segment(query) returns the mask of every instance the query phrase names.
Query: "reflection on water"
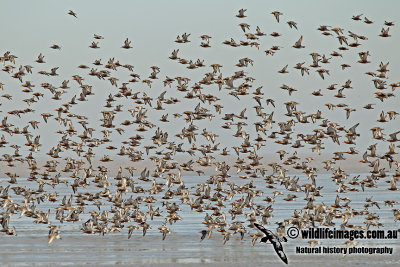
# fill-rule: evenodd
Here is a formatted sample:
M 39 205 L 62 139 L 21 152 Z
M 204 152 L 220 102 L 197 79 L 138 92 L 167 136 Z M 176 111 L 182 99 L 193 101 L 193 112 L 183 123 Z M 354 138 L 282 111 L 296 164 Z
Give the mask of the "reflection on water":
M 89 235 L 79 237 L 68 236 L 56 242 L 49 248 L 46 244 L 46 238 L 34 237 L 26 237 L 2 238 L 0 257 L 2 264 L 8 264 L 12 266 L 29 266 L 82 265 L 153 265 L 172 266 L 176 264 L 203 265 L 201 264 L 224 266 L 251 266 L 255 264 L 262 264 L 262 266 L 282 266 L 271 245 L 267 244 L 257 244 L 251 248 L 249 239 L 240 241 L 239 237 L 232 238 L 224 247 L 222 243 L 222 239 L 218 236 L 200 243 L 196 235 L 173 235 L 162 243 L 160 237 L 155 235 L 144 238 L 138 236 L 128 241 L 124 235 L 118 234 L 105 238 Z M 290 240 L 283 246 L 288 257 L 289 261 L 294 266 L 306 266 L 310 264 L 323 261 L 332 266 L 355 266 L 360 265 L 364 266 L 369 263 L 379 266 L 384 264 L 396 266 L 400 258 L 395 255 L 388 256 L 374 255 L 348 255 L 344 257 L 340 255 L 295 255 L 295 245 L 304 245 L 304 243 L 296 240 Z M 326 245 L 332 245 L 331 242 L 325 241 Z
M 150 223 L 152 227 L 144 238 L 140 230 L 134 232 L 132 238 L 128 240 L 126 227 L 115 233 L 109 233 L 103 236 L 83 234 L 80 230 L 81 224 L 90 218 L 89 211 L 98 209 L 92 205 L 85 206 L 85 211 L 80 217 L 81 221 L 61 223 L 55 220 L 54 208 L 58 203 L 44 202 L 37 207 L 44 212 L 51 208 L 50 223 L 60 226 L 62 239 L 54 241 L 51 246 L 47 246 L 47 225 L 33 223 L 34 219 L 26 217 L 18 218 L 19 214 L 15 214 L 11 217 L 10 226 L 16 226 L 18 236 L 7 236 L 2 232 L 0 246 L 0 261 L 3 266 L 15 266 L 96 265 L 152 265 L 173 266 L 180 265 L 251 266 L 257 264 L 264 266 L 282 266 L 271 245 L 257 243 L 252 247 L 250 233 L 255 233 L 255 230 L 248 228 L 249 232 L 242 241 L 239 234 L 233 235 L 224 246 L 221 233 L 214 231 L 211 238 L 200 242 L 200 232 L 206 227 L 202 223 L 205 213 L 199 213 L 193 210 L 187 205 L 181 204 L 179 214 L 183 219 L 169 226 L 172 232 L 163 242 L 157 228 L 164 220 L 155 217 Z M 294 266 L 307 266 L 316 262 L 326 261 L 329 266 L 352 266 L 369 264 L 392 266 L 396 266 L 400 259 L 397 253 L 398 247 L 398 240 L 359 240 L 359 246 L 380 247 L 388 246 L 394 248 L 394 255 L 325 255 L 300 255 L 295 253 L 297 246 L 308 246 L 307 241 L 299 238 L 283 244 L 290 263 Z M 398 199 L 398 192 L 390 192 L 386 190 L 387 184 L 382 180 L 376 189 L 367 188 L 365 192 L 349 192 L 339 195 L 351 198 L 350 208 L 358 210 L 364 209 L 365 197 L 371 197 L 380 204 L 380 209 L 371 206 L 369 210 L 379 216 L 384 229 L 398 229 L 399 225 L 394 220 L 392 208 L 384 205 L 385 200 Z M 266 227 L 274 231 L 278 227 L 275 223 L 291 217 L 294 210 L 302 210 L 306 203 L 303 192 L 294 192 L 298 197 L 296 201 L 288 202 L 282 200 L 285 195 L 278 196 L 275 203 L 271 204 L 274 209 L 273 216 Z M 321 191 L 322 197 L 317 200 L 331 206 L 334 202 L 337 194 L 328 176 L 320 175 L 318 182 L 324 187 Z M 262 196 L 255 198 L 254 203 L 266 205 L 262 200 L 276 190 L 267 188 L 262 177 L 253 180 L 257 188 L 264 188 Z M 332 246 L 345 247 L 344 240 L 320 240 L 322 246 Z M 59 201 L 64 195 L 70 197 L 72 189 L 60 184 L 57 189 Z M 206 178 L 190 177 L 184 180 L 188 189 L 205 180 Z M 364 216 L 349 218 L 349 223 L 363 225 Z M 237 178 L 231 178 L 236 184 L 244 184 L 250 181 Z M 246 216 L 242 215 L 234 219 L 248 225 Z M 18 204 L 22 200 L 21 196 L 12 195 L 13 201 Z M 339 229 L 343 218 L 332 220 Z M 98 193 L 98 188 L 88 186 L 85 190 Z M 19 186 L 33 186 L 27 182 L 20 181 Z M 163 206 L 161 200 L 153 204 L 155 208 Z M 226 205 L 222 210 L 227 214 L 230 207 Z M 168 201 L 181 203 L 178 197 Z M 301 177 L 299 183 L 305 183 L 307 178 Z M 146 189 L 150 185 L 145 182 L 142 186 Z M 49 187 L 44 189 L 51 193 L 53 188 Z M 123 198 L 129 198 L 132 193 L 127 193 Z M 100 210 L 110 208 L 105 204 Z M 141 210 L 146 211 L 147 207 L 142 205 Z M 277 189 L 282 190 L 282 186 L 277 184 Z M 231 217 L 227 216 L 228 221 L 231 222 Z M 83 188 L 78 191 L 84 193 Z M 235 196 L 233 200 L 242 196 Z

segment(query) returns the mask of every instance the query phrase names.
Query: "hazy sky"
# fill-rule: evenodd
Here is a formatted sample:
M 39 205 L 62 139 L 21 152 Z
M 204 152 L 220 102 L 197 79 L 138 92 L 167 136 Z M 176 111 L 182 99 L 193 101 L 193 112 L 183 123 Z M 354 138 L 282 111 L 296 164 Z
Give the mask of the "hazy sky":
M 157 111 L 147 106 L 149 119 L 168 132 L 171 139 L 177 143 L 186 142 L 174 137 L 186 124 L 182 118 L 175 120 L 171 114 L 193 109 L 201 101 L 184 99 L 185 93 L 178 92 L 175 88 L 162 87 L 165 76 L 173 78 L 177 76 L 190 77 L 190 87 L 212 69 L 210 65 L 216 63 L 222 65 L 221 72 L 224 78 L 233 75 L 234 71 L 242 70 L 255 79 L 251 92 L 263 85 L 263 112 L 269 113 L 274 112 L 274 121 L 279 122 L 289 120 L 283 102 L 298 101 L 298 109 L 308 114 L 321 110 L 324 118 L 348 128 L 360 122 L 358 130 L 361 134 L 356 147 L 362 155 L 370 143 L 377 143 L 372 138 L 370 127 L 381 126 L 387 135 L 399 129 L 396 119 L 383 124 L 376 121 L 382 111 L 400 111 L 397 97 L 390 98 L 382 102 L 375 98 L 375 89 L 370 77 L 363 73 L 376 70 L 381 62 L 390 62 L 387 85 L 400 81 L 400 59 L 397 51 L 400 38 L 398 15 L 399 1 L 386 1 L 382 3 L 375 1 L 301 1 L 264 1 L 36 1 L 2 1 L 0 55 L 7 51 L 17 56 L 15 72 L 20 65 L 33 65 L 33 74 L 23 77 L 35 85 L 34 91 L 43 92 L 45 98 L 30 106 L 35 112 L 20 118 L 8 114 L 8 121 L 21 129 L 30 120 L 40 121 L 38 130 L 31 130 L 33 136 L 40 135 L 44 145 L 40 154 L 44 154 L 62 137 L 54 131 L 63 128 L 52 117 L 46 125 L 39 114 L 45 112 L 57 114 L 54 110 L 80 92 L 79 87 L 71 76 L 77 74 L 85 78 L 84 83 L 93 86 L 94 96 L 89 96 L 87 102 L 71 107 L 70 112 L 86 115 L 90 126 L 98 130 L 96 134 L 101 139 L 100 118 L 107 95 L 119 92 L 106 80 L 102 81 L 87 75 L 90 69 L 77 69 L 78 65 L 84 64 L 92 68 L 94 59 L 102 59 L 103 65 L 111 58 L 134 66 L 134 72 L 144 79 L 150 75 L 152 65 L 160 67 L 159 79 L 154 81 L 151 89 L 141 82 L 127 85 L 135 91 L 141 91 L 154 98 L 166 91 L 166 98 L 177 97 L 183 101 L 177 105 L 166 106 L 167 110 Z M 238 113 L 247 107 L 248 126 L 244 129 L 252 134 L 251 139 L 256 137 L 253 123 L 257 120 L 253 107 L 256 103 L 250 94 L 238 100 L 229 94 L 225 88 L 221 91 L 215 85 L 204 88 L 202 92 L 217 95 L 224 108 L 223 113 Z M 22 100 L 32 96 L 23 92 L 20 82 L 5 72 L 0 72 L 0 80 L 4 85 L 3 94 L 13 95 L 12 101 L 1 98 L 2 117 L 6 116 L 8 111 L 28 107 Z M 302 77 L 299 71 L 293 68 L 297 62 L 306 62 L 305 67 L 312 63 L 310 53 L 315 52 L 328 56 L 334 50 L 342 53 L 343 57 L 331 58 L 330 63 L 322 66 L 331 72 L 323 81 L 314 68 L 310 68 L 310 75 Z M 366 36 L 368 40 L 360 40 L 360 46 L 346 51 L 338 51 L 339 42 L 334 31 L 329 37 L 316 30 L 321 25 L 343 28 L 347 37 L 349 31 Z M 204 128 L 219 135 L 220 148 L 240 145 L 241 140 L 231 136 L 237 131 L 234 125 L 231 130 L 220 129 L 224 122 L 217 118 L 212 121 L 198 122 L 199 132 Z M 250 32 L 254 33 L 257 25 L 268 35 L 259 38 L 260 47 L 231 47 L 221 43 L 232 38 L 237 42 L 246 38 L 238 24 L 244 22 L 250 25 Z M 51 100 L 51 94 L 39 86 L 44 81 L 60 87 L 62 80 L 70 80 L 70 87 L 60 101 Z M 168 59 L 172 51 L 179 48 L 178 57 L 195 60 L 204 59 L 206 67 L 189 71 L 186 66 Z M 131 118 L 127 110 L 138 105 L 131 100 L 122 98 L 123 112 L 115 115 L 117 124 Z M 340 99 L 332 96 L 338 92 L 325 89 L 336 82 L 339 89 L 348 79 L 352 80 L 352 89 L 345 89 L 346 98 Z M 325 103 L 344 103 L 357 110 L 347 120 L 344 108 L 327 109 Z M 128 128 L 123 136 L 112 132 L 113 145 L 119 146 L 121 141 L 135 134 L 135 125 Z M 119 68 L 117 72 L 112 71 L 111 76 L 118 78 L 118 86 L 132 78 L 127 70 Z M 312 133 L 317 124 L 297 125 L 292 136 L 295 141 L 297 133 Z M 394 21 L 395 26 L 390 29 L 391 38 L 378 37 L 385 21 Z M 328 155 L 335 151 L 346 151 L 349 146 L 332 144 L 331 140 L 325 140 Z M 244 56 L 254 60 L 254 66 L 239 68 L 234 65 Z M 358 52 L 370 52 L 370 64 L 358 64 Z M 259 154 L 274 153 L 279 147 L 270 140 Z M 183 44 L 174 43 L 176 36 L 190 32 L 189 43 Z M 99 49 L 89 49 L 94 33 L 105 37 L 99 41 Z M 202 34 L 211 35 L 210 48 L 200 48 Z M 58 76 L 52 77 L 36 74 L 42 70 L 49 71 L 54 67 L 58 67 Z M 266 56 L 264 51 L 274 45 L 283 47 L 273 56 Z M 283 83 L 299 90 L 290 97 L 287 92 L 279 88 Z M 10 144 L 26 142 L 24 136 L 7 136 Z M 370 24 L 350 19 L 359 14 L 375 22 Z M 304 50 L 290 47 L 303 35 Z M 246 18 L 239 19 L 235 16 L 240 8 L 247 9 Z M 121 49 L 126 37 L 132 42 L 133 49 Z M 164 113 L 169 113 L 170 124 L 157 121 Z M 44 54 L 46 63 L 40 64 L 35 62 L 39 53 Z M 264 103 L 268 97 L 276 101 L 276 109 Z M 278 24 L 271 11 L 279 11 L 283 13 Z M 375 103 L 375 110 L 366 110 L 361 107 L 368 103 Z M 289 28 L 287 21 L 297 21 L 298 30 Z M 276 73 L 288 63 L 288 74 Z M 321 88 L 323 96 L 315 97 L 311 93 Z M 306 145 L 300 152 L 311 153 L 311 146 Z M 200 104 L 215 113 L 214 106 L 206 104 Z M 48 48 L 54 44 L 61 46 L 61 51 Z M 275 38 L 268 34 L 278 31 L 282 36 Z M 352 66 L 344 71 L 339 66 L 344 63 Z M 151 138 L 156 128 L 152 128 L 145 136 Z M 82 127 L 74 120 L 74 125 L 80 134 Z M 205 143 L 205 138 L 198 136 L 198 145 Z M 77 18 L 67 14 L 70 9 L 77 13 Z M 387 148 L 387 143 L 382 143 L 379 148 L 384 152 Z M 4 147 L 2 154 L 12 151 Z M 276 126 L 268 132 L 279 130 Z M 385 92 L 391 92 L 390 86 Z M 235 85 L 242 83 L 235 80 Z

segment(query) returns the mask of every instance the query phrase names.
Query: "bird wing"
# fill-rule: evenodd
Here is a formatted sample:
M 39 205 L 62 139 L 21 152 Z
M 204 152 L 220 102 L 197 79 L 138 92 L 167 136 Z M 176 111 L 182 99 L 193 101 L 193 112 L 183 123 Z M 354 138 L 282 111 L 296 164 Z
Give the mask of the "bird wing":
M 273 238 L 274 236 L 274 234 L 272 233 L 273 232 L 265 228 L 261 225 L 256 223 L 253 224 L 261 231 L 269 237 Z
M 283 248 L 281 243 L 277 237 L 269 230 L 268 230 L 262 226 L 256 223 L 254 223 L 255 226 L 267 236 L 270 237 L 269 240 L 273 245 L 276 253 L 281 259 L 281 260 L 287 264 L 288 264 L 288 260 L 284 252 L 283 253 Z
M 281 243 L 278 241 L 272 243 L 277 254 L 281 259 L 281 260 L 287 264 L 288 264 L 288 260 L 285 253 L 284 253 Z
M 297 42 L 294 44 L 297 46 L 301 46 L 302 41 L 303 37 L 302 35 Z

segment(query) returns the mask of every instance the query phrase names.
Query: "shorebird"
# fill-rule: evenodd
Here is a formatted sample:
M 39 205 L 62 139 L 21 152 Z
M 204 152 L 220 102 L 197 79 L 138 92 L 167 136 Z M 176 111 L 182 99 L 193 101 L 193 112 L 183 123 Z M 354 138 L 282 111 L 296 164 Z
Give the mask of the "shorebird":
M 238 11 L 238 15 L 237 13 L 236 17 L 241 18 L 247 17 L 243 14 L 248 10 L 246 9 L 241 9 Z
M 164 224 L 158 228 L 159 230 L 162 234 L 162 240 L 165 240 L 167 234 L 170 233 L 170 229 L 166 227 L 166 225 Z
M 398 131 L 393 129 L 399 113 L 394 105 L 400 83 L 388 75 L 397 72 L 395 64 L 380 60 L 379 56 L 392 52 L 390 44 L 378 53 L 371 44 L 381 37 L 388 37 L 394 22 L 386 21 L 381 31 L 367 37 L 353 32 L 350 24 L 346 29 L 321 24 L 316 30 L 323 34 L 314 38 L 334 38 L 322 47 L 316 41 L 307 45 L 310 51 L 302 55 L 303 37 L 307 39 L 306 31 L 292 36 L 293 31 L 280 32 L 279 23 L 268 36 L 277 37 L 288 34 L 289 47 L 282 38 L 272 38 L 274 42 L 262 54 L 279 56 L 261 58 L 249 50 L 263 46 L 263 38 L 269 38 L 262 30 L 265 25 L 250 27 L 255 21 L 241 9 L 235 15 L 248 21 L 231 25 L 234 31 L 238 24 L 244 32 L 239 38 L 230 34 L 222 44 L 210 45 L 211 36 L 201 33 L 199 43 L 191 45 L 190 34 L 185 32 L 170 41 L 172 53 L 164 55 L 166 62 L 133 65 L 128 57 L 119 58 L 118 53 L 107 59 L 103 44 L 114 41 L 92 33 L 86 37 L 90 42 L 75 40 L 89 54 L 96 53 L 95 58 L 86 62 L 82 56 L 75 63 L 75 54 L 68 55 L 72 70 L 62 64 L 66 46 L 61 43 L 51 45 L 50 55 L 44 60 L 46 52 L 26 59 L 7 50 L 0 55 L 2 70 L 0 135 L 0 162 L 3 178 L 0 184 L 0 233 L 15 235 L 22 218 L 27 217 L 38 226 L 49 224 L 48 245 L 60 236 L 59 222 L 67 226 L 81 222 L 77 233 L 106 235 L 126 231 L 129 240 L 141 227 L 143 235 L 157 227 L 164 240 L 175 222 L 188 218 L 187 208 L 201 215 L 206 230 L 200 230 L 200 242 L 216 232 L 221 234 L 222 242 L 237 242 L 236 233 L 244 240 L 250 235 L 252 246 L 259 237 L 263 243 L 271 242 L 282 261 L 288 262 L 282 247 L 285 226 L 316 227 L 317 223 L 332 227 L 342 218 L 341 227 L 365 230 L 372 226 L 381 227 L 383 221 L 371 211 L 384 206 L 368 197 L 358 210 L 350 191 L 364 190 L 374 196 L 376 188 L 385 192 L 397 191 L 400 178 Z M 274 212 L 284 201 L 294 201 L 302 207 L 289 206 L 293 211 L 277 219 Z M 307 88 L 305 79 L 318 77 L 329 84 Z M 385 205 L 393 206 L 393 220 L 400 220 L 400 213 L 394 200 L 386 200 Z M 258 218 L 263 224 L 277 224 L 276 235 L 257 223 Z M 276 71 L 259 76 L 259 70 L 265 67 L 264 60 Z M 241 52 L 230 61 L 214 53 L 231 53 Z M 323 192 L 338 192 L 334 200 L 329 201 L 322 197 Z M 261 232 L 249 234 L 243 221 L 255 226 Z M 362 226 L 348 223 L 354 215 L 364 219 Z M 365 15 L 357 15 L 354 20 L 373 24 Z M 132 42 L 126 38 L 121 48 L 132 49 Z M 364 174 L 353 175 L 352 167 L 359 168 Z M 196 48 L 206 52 L 207 56 L 195 55 Z M 274 10 L 275 17 L 278 23 L 283 13 Z M 290 19 L 286 24 L 297 29 L 297 23 Z M 325 184 L 322 171 L 331 177 Z M 342 74 L 348 75 L 344 83 L 339 83 Z M 280 95 L 280 89 L 288 91 L 288 95 Z M 290 57 L 279 57 L 280 53 L 287 53 Z M 319 243 L 312 239 L 310 247 Z M 289 72 L 289 65 L 298 71 Z M 50 225 L 50 218 L 59 221 Z M 360 52 L 359 46 L 369 48 Z M 364 25 L 367 34 L 371 27 Z M 316 51 L 330 51 L 327 55 Z M 164 45 L 164 40 L 154 45 Z
M 352 17 L 353 20 L 360 21 L 361 20 L 361 16 L 364 14 L 358 14 L 360 15 L 356 15 Z
M 296 29 L 297 30 L 298 30 L 297 25 L 297 23 L 293 21 L 289 21 L 287 22 L 290 28 L 292 28 L 292 27 Z
M 297 49 L 301 48 L 305 48 L 306 47 L 302 45 L 303 36 L 301 36 L 297 42 L 296 40 L 296 43 L 292 46 L 295 48 L 299 48 Z
M 48 245 L 50 245 L 53 241 L 54 239 L 58 239 L 62 238 L 60 236 L 60 231 L 59 227 L 54 225 L 50 225 L 49 227 L 50 229 L 48 235 Z
M 126 38 L 122 47 L 122 48 L 127 49 L 128 49 L 132 48 L 131 43 L 132 42 L 127 39 L 129 38 Z
M 279 24 L 279 19 L 281 15 L 282 15 L 284 14 L 278 11 L 274 11 L 270 13 L 272 14 L 276 17 L 275 18 Z
M 383 28 L 381 30 L 381 34 L 380 32 L 379 36 L 384 37 L 390 37 L 391 35 L 389 33 L 390 28 L 388 27 L 387 29 Z
M 69 9 L 68 14 L 75 17 L 76 19 L 77 17 L 77 15 L 74 11 L 70 10 Z
M 274 247 L 274 249 L 277 254 L 284 263 L 288 264 L 288 260 L 283 250 L 283 248 L 281 242 L 286 242 L 287 240 L 285 237 L 281 238 L 279 238 L 269 230 L 264 228 L 264 227 L 256 223 L 253 224 L 260 230 L 260 231 L 264 233 L 264 237 L 262 238 L 260 242 L 266 243 L 269 241 Z
M 49 47 L 53 49 L 61 50 L 61 47 L 58 45 L 54 44 Z

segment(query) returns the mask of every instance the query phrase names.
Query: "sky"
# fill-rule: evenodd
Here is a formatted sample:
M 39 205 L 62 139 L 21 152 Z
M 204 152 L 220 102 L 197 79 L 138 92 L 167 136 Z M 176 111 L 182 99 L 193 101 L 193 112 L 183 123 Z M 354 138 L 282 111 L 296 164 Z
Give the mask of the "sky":
M 148 118 L 172 137 L 187 125 L 182 118 L 174 119 L 171 114 L 193 109 L 200 101 L 183 99 L 184 94 L 173 88 L 163 87 L 164 77 L 190 77 L 190 87 L 207 73 L 212 71 L 211 64 L 220 63 L 223 77 L 231 76 L 235 71 L 242 70 L 255 79 L 253 89 L 263 85 L 264 99 L 271 98 L 276 101 L 276 109 L 263 103 L 266 113 L 274 112 L 275 122 L 287 121 L 285 102 L 298 101 L 298 109 L 309 114 L 321 109 L 323 117 L 348 128 L 360 122 L 358 130 L 361 134 L 355 148 L 362 154 L 371 143 L 380 143 L 379 148 L 382 153 L 387 150 L 387 143 L 372 140 L 370 128 L 380 126 L 388 134 L 398 130 L 398 123 L 394 120 L 383 124 L 376 121 L 382 111 L 400 111 L 397 97 L 390 98 L 382 102 L 374 97 L 375 89 L 370 77 L 363 73 L 376 70 L 381 62 L 390 62 L 387 84 L 399 82 L 400 62 L 397 50 L 400 39 L 397 17 L 400 3 L 396 1 L 385 1 L 385 5 L 375 1 L 301 1 L 234 1 L 99 1 L 2 1 L 0 55 L 8 51 L 17 56 L 16 67 L 29 64 L 33 66 L 33 74 L 24 78 L 35 84 L 34 91 L 44 92 L 44 99 L 29 106 L 36 111 L 21 118 L 6 114 L 9 110 L 29 107 L 22 101 L 31 95 L 21 92 L 21 83 L 5 72 L 0 72 L 0 80 L 5 86 L 0 93 L 12 95 L 12 100 L 0 99 L 2 113 L 0 117 L 8 116 L 8 121 L 21 129 L 31 120 L 40 121 L 40 129 L 32 130 L 33 136 L 40 135 L 43 143 L 40 154 L 44 157 L 46 152 L 60 140 L 61 135 L 54 133 L 59 129 L 64 129 L 52 118 L 46 125 L 39 114 L 46 112 L 57 114 L 54 110 L 80 92 L 80 88 L 71 76 L 78 74 L 85 78 L 84 83 L 92 85 L 95 95 L 89 97 L 89 101 L 70 108 L 71 112 L 87 115 L 90 126 L 98 130 L 96 136 L 101 137 L 99 120 L 108 95 L 117 93 L 118 89 L 109 83 L 87 75 L 88 69 L 77 69 L 78 65 L 85 64 L 91 68 L 93 60 L 100 59 L 105 63 L 111 58 L 134 66 L 134 71 L 144 80 L 151 72 L 151 65 L 160 67 L 159 79 L 154 81 L 150 89 L 143 82 L 127 85 L 135 91 L 144 92 L 154 98 L 167 90 L 166 97 L 175 97 L 183 100 L 179 104 L 168 106 L 168 111 L 156 111 L 149 107 Z M 245 108 L 248 119 L 246 129 L 254 139 L 257 135 L 252 125 L 256 119 L 253 107 L 256 103 L 251 94 L 239 100 L 214 86 L 202 90 L 219 97 L 224 108 L 223 113 L 238 113 Z M 343 58 L 333 58 L 323 67 L 331 71 L 322 81 L 315 69 L 310 68 L 310 76 L 303 76 L 292 67 L 299 62 L 312 63 L 310 52 L 328 55 L 335 50 L 343 54 Z M 339 43 L 335 33 L 331 36 L 324 36 L 316 29 L 321 25 L 343 28 L 347 37 L 349 31 L 368 37 L 359 47 L 343 51 L 338 51 Z M 239 139 L 232 137 L 237 128 L 227 131 L 220 127 L 225 122 L 217 118 L 212 121 L 197 122 L 200 134 L 203 128 L 219 135 L 220 148 L 236 146 Z M 228 47 L 221 42 L 233 38 L 237 42 L 246 39 L 238 23 L 248 23 L 252 33 L 258 25 L 267 36 L 259 38 L 260 47 Z M 40 87 L 40 83 L 46 82 L 59 86 L 63 80 L 70 80 L 70 87 L 60 101 L 51 100 L 51 94 Z M 174 49 L 179 49 L 178 56 L 187 59 L 204 59 L 206 67 L 193 70 L 168 58 Z M 352 89 L 345 89 L 346 98 L 339 99 L 332 96 L 338 91 L 329 91 L 325 88 L 334 83 L 340 88 L 348 79 L 352 80 Z M 129 118 L 127 110 L 136 106 L 131 100 L 122 99 L 123 113 L 115 115 L 117 124 Z M 327 109 L 325 103 L 344 103 L 357 110 L 347 120 L 344 108 Z M 134 128 L 128 128 L 124 135 L 112 132 L 113 145 L 120 146 L 121 141 L 135 134 Z M 326 154 L 330 156 L 335 151 L 346 151 L 349 146 L 333 144 L 330 140 L 326 140 Z M 385 21 L 394 21 L 395 26 L 390 29 L 391 38 L 378 37 Z M 281 147 L 271 142 L 258 153 L 262 155 L 274 154 Z M 296 125 L 294 136 L 299 133 L 311 133 L 316 124 Z M 131 78 L 126 69 L 111 73 L 118 78 L 118 85 Z M 245 57 L 254 60 L 254 66 L 243 68 L 236 67 L 238 60 Z M 370 64 L 358 64 L 358 52 L 370 52 Z M 37 74 L 40 70 L 48 71 L 54 67 L 58 67 L 58 76 L 50 77 Z M 190 34 L 189 43 L 179 44 L 173 41 L 185 32 Z M 22 145 L 25 141 L 24 136 L 11 136 L 5 135 L 8 141 Z M 98 49 L 89 48 L 95 34 L 103 36 Z M 200 47 L 202 33 L 209 35 L 211 48 Z M 360 14 L 372 20 L 373 24 L 351 20 L 352 16 Z M 264 51 L 274 45 L 282 47 L 274 56 L 266 56 Z M 291 95 L 279 88 L 283 83 L 299 90 Z M 305 49 L 296 49 L 291 46 L 302 36 Z M 164 113 L 169 113 L 170 123 L 156 122 Z M 126 37 L 132 42 L 133 49 L 121 48 Z M 309 145 L 298 151 L 304 155 L 313 154 Z M 44 54 L 46 63 L 42 64 L 34 62 L 40 53 Z M 241 8 L 247 9 L 245 18 L 234 17 Z M 288 63 L 289 74 L 280 74 L 276 72 Z M 279 11 L 283 13 L 278 24 L 271 11 Z M 289 28 L 286 21 L 297 21 L 298 30 Z M 363 106 L 369 103 L 376 104 L 374 110 L 364 110 Z M 149 141 L 156 128 L 143 134 Z M 310 94 L 320 88 L 323 96 L 317 97 Z M 0 155 L 14 151 L 7 147 L 1 149 Z M 339 66 L 344 63 L 352 66 L 344 71 Z M 215 113 L 213 105 L 200 104 Z M 273 32 L 279 32 L 282 36 L 275 38 L 269 35 Z M 54 50 L 49 47 L 54 44 L 61 46 L 61 50 Z M 67 14 L 70 9 L 77 13 L 77 18 Z M 75 128 L 80 132 L 83 128 L 74 121 Z M 109 152 L 98 148 L 99 155 Z M 199 145 L 206 141 L 199 136 Z M 269 132 L 280 129 L 275 126 Z M 152 142 L 144 140 L 143 145 Z M 184 141 L 174 138 L 177 143 Z M 284 147 L 293 153 L 292 148 Z

